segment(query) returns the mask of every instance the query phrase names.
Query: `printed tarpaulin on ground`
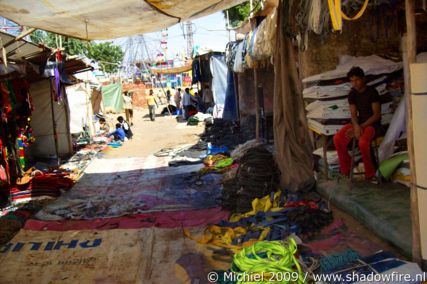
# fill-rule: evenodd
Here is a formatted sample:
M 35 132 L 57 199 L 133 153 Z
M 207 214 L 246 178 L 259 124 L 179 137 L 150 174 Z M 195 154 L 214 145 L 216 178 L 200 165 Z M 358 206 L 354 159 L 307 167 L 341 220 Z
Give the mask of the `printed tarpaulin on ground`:
M 49 221 L 45 221 L 30 219 L 25 223 L 25 229 L 37 231 L 42 231 L 46 230 L 55 231 L 84 230 L 96 230 L 125 229 L 134 229 L 151 227 L 168 228 L 194 227 L 217 223 L 228 218 L 230 214 L 219 207 L 214 208 L 190 210 L 155 212 L 131 215 L 114 218 L 101 218 L 89 220 L 71 220 Z
M 85 174 L 73 188 L 54 202 L 43 208 L 35 217 L 41 220 L 85 219 L 108 218 L 132 214 L 139 214 L 157 211 L 173 211 L 187 209 L 199 209 L 217 207 L 216 201 L 220 194 L 222 188 L 220 175 L 210 174 L 200 177 L 198 173 L 202 166 L 196 165 L 177 167 L 168 167 L 166 163 L 162 166 L 149 158 L 126 158 L 122 159 L 96 159 L 86 169 Z
M 213 252 L 203 246 L 184 238 L 182 229 L 155 229 L 123 230 L 52 232 L 48 231 L 38 232 L 23 230 L 16 235 L 14 239 L 0 249 L 0 284 L 29 283 L 156 283 L 194 283 L 198 280 L 206 279 L 207 273 L 213 269 L 223 269 L 229 262 L 220 262 L 212 259 Z
M 105 112 L 111 112 L 118 113 L 123 111 L 122 85 L 119 83 L 115 83 L 117 84 L 111 84 L 106 86 L 102 86 L 101 90 L 102 94 L 102 98 Z

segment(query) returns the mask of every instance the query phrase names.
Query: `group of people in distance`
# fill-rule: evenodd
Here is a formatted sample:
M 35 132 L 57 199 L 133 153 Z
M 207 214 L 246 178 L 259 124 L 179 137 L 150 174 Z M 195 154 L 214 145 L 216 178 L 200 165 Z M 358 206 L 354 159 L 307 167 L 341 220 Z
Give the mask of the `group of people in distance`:
M 104 117 L 99 119 L 99 123 L 100 133 L 105 135 L 110 141 L 119 141 L 124 142 L 133 137 L 133 134 L 129 124 L 122 116 L 118 116 L 117 119 L 118 123 L 115 124 L 115 130 L 111 131 L 109 126 Z
M 190 92 L 190 88 L 185 88 L 184 92 L 185 93 L 181 94 L 181 88 L 178 88 L 174 96 L 174 101 L 177 109 L 183 109 L 183 116 L 186 121 L 191 115 L 193 115 L 198 112 L 205 112 L 203 113 L 211 112 L 214 105 L 214 99 L 213 94 L 208 84 L 207 86 L 206 84 L 202 92 L 197 92 L 199 91 L 194 92 L 194 97 Z

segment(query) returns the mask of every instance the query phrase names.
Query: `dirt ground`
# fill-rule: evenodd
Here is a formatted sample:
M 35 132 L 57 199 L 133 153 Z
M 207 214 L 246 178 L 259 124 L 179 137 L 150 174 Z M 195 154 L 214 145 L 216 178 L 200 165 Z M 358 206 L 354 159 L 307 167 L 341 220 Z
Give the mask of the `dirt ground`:
M 117 149 L 107 148 L 104 152 L 104 158 L 147 157 L 164 148 L 180 146 L 184 144 L 192 144 L 196 143 L 198 139 L 198 135 L 202 133 L 205 125 L 201 124 L 197 126 L 187 126 L 186 123 L 178 123 L 174 116 L 163 116 L 157 115 L 156 119 L 153 123 L 148 116 L 148 110 L 144 109 L 134 111 L 134 124 L 132 128 L 134 135 L 133 139 L 124 143 L 122 147 Z M 369 229 L 352 217 L 333 206 L 334 218 L 342 219 L 350 229 L 358 235 L 366 239 L 375 246 L 381 249 L 390 251 L 401 257 L 401 256 L 395 247 L 372 233 Z M 124 114 L 117 114 L 115 115 L 109 115 L 110 121 L 115 123 L 115 119 L 120 115 L 124 116 Z M 164 106 L 160 106 L 155 112 L 160 113 Z
M 202 123 L 197 126 L 187 126 L 186 123 L 181 122 L 177 122 L 175 116 L 162 116 L 158 114 L 155 121 L 150 121 L 148 114 L 148 110 L 144 109 L 137 110 L 134 110 L 134 118 L 133 125 L 131 128 L 134 135 L 132 139 L 124 143 L 124 145 L 117 149 L 108 148 L 104 150 L 105 158 L 146 157 L 164 148 L 179 146 L 185 144 L 195 144 L 198 140 L 198 135 L 202 133 L 204 129 L 204 127 Z M 108 115 L 110 124 L 116 124 L 116 118 L 120 115 L 125 117 L 124 113 L 122 114 Z M 160 113 L 164 106 L 161 106 L 155 110 L 157 114 Z

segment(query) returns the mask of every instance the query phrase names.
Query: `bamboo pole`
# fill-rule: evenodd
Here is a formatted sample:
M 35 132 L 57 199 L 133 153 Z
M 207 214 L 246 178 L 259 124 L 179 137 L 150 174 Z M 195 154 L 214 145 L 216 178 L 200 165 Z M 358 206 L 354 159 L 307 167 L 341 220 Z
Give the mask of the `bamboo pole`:
M 415 162 L 413 123 L 412 94 L 410 86 L 410 77 L 407 73 L 407 82 L 405 82 L 406 101 L 408 110 L 407 115 L 407 139 L 411 173 L 411 189 L 410 194 L 412 229 L 412 260 L 418 263 L 422 262 L 421 261 L 420 227 L 419 218 L 417 187 L 415 186 L 417 182 L 415 166 Z M 406 69 L 408 73 L 410 64 L 415 62 L 416 56 L 416 27 L 414 10 L 415 8 L 415 0 L 405 0 L 405 9 L 406 17 L 407 35 L 404 39 L 403 44 L 406 51 L 403 55 L 406 55 Z
M 55 152 L 57 160 L 57 165 L 59 165 L 60 164 L 59 151 L 58 137 L 57 128 L 55 117 L 54 107 L 53 102 L 53 98 L 54 94 L 52 84 L 52 80 L 53 79 L 49 78 L 50 90 L 50 102 L 52 121 L 53 133 L 55 149 Z
M 259 102 L 258 83 L 258 75 L 257 68 L 255 68 L 253 69 L 254 75 L 254 81 L 255 99 L 256 118 L 256 140 L 258 143 L 260 139 L 259 134 L 260 123 L 259 106 Z

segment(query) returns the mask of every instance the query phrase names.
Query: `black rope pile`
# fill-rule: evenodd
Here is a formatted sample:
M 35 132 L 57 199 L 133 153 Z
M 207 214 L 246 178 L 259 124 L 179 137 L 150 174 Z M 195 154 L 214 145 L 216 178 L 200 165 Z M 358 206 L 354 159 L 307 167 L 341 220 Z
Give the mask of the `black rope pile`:
M 202 141 L 206 142 L 218 147 L 221 146 L 227 146 L 229 150 L 232 150 L 238 145 L 255 138 L 255 130 L 244 128 L 246 129 L 241 129 L 237 123 L 220 119 L 215 119 L 213 124 L 209 125 L 206 125 L 204 133 L 200 136 Z
M 333 222 L 333 216 L 332 211 L 327 210 L 323 210 L 319 208 L 311 208 L 307 206 L 301 206 L 288 211 L 282 215 L 287 217 L 286 223 L 291 224 L 296 226 L 296 234 L 304 237 L 310 238 L 317 233 L 323 228 L 329 225 Z
M 224 181 L 222 196 L 222 207 L 230 211 L 242 213 L 252 210 L 252 200 L 256 198 L 261 198 L 270 193 L 278 190 L 280 185 L 279 180 L 280 176 L 280 172 L 275 162 L 272 154 L 263 146 L 259 146 L 248 150 L 237 163 L 239 164 L 235 178 Z

